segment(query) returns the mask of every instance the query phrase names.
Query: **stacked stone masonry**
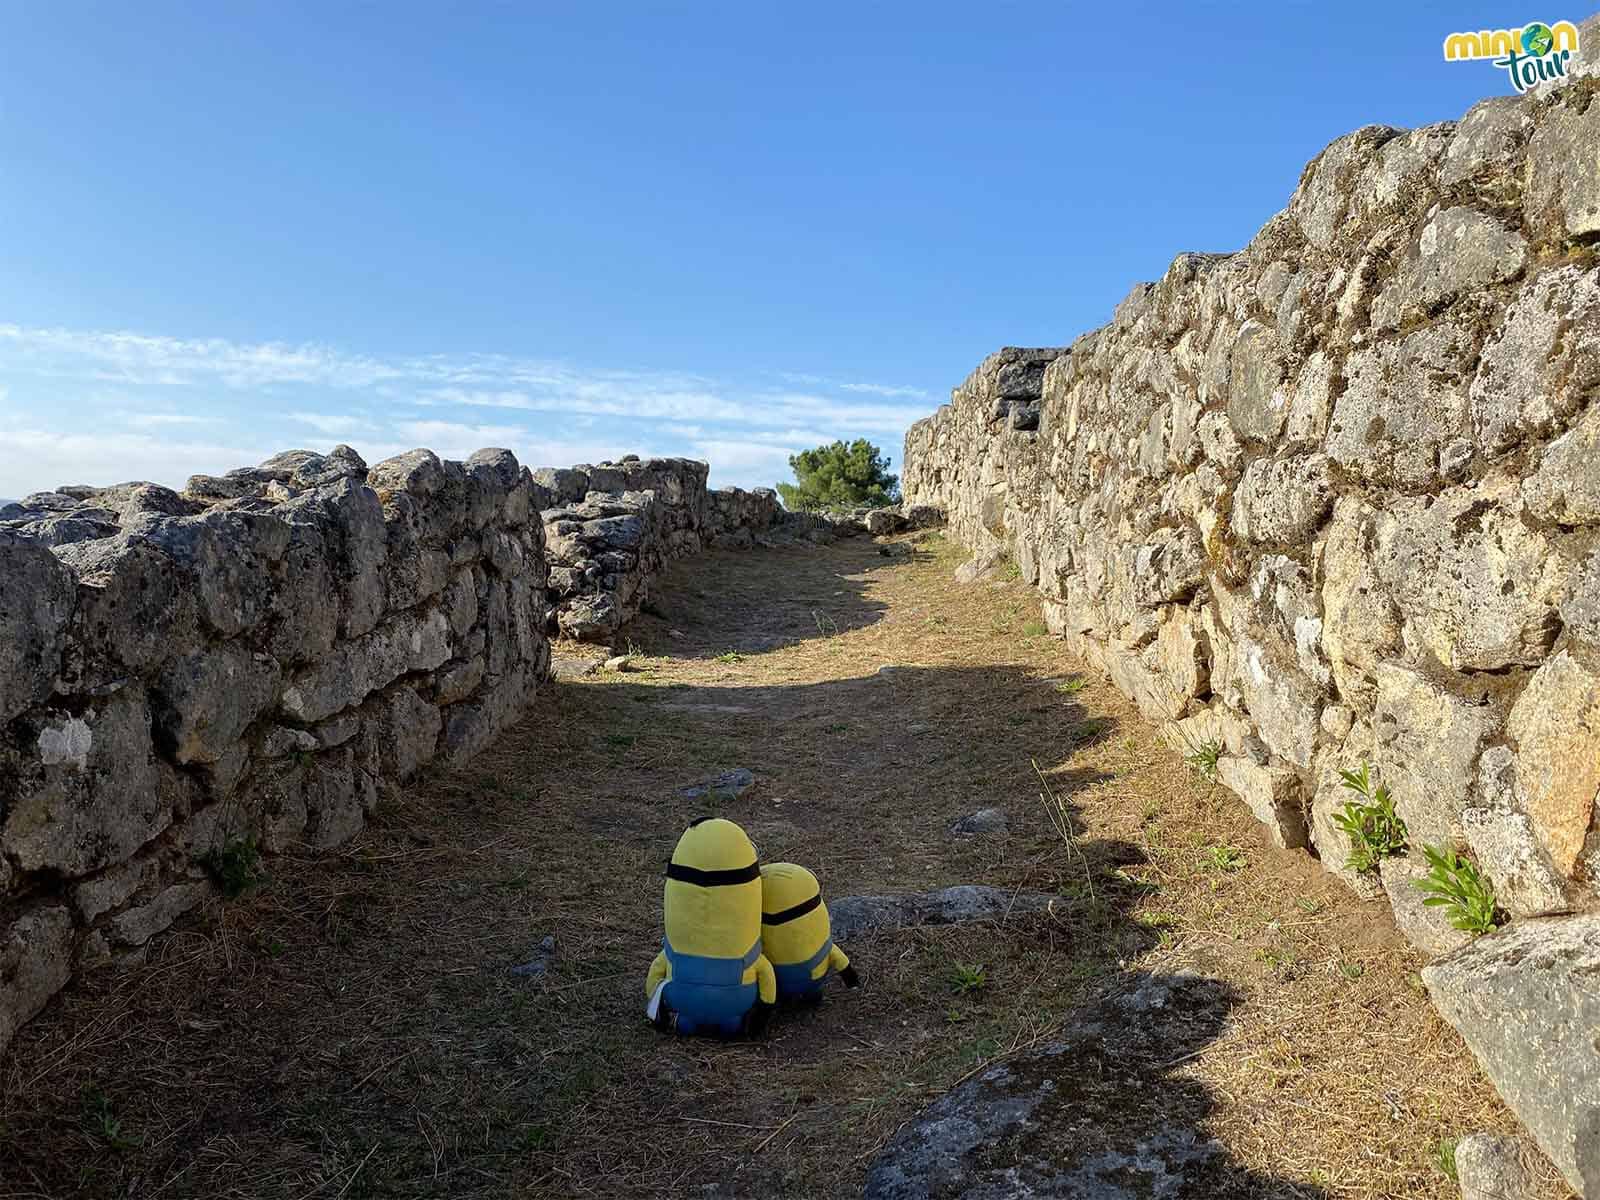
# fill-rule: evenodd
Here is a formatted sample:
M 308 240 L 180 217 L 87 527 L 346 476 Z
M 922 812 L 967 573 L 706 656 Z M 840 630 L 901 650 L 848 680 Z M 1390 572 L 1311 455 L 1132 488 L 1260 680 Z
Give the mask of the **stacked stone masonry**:
M 1307 847 L 1366 896 L 1390 898 L 1399 925 L 1426 952 L 1491 954 L 1492 937 L 1472 950 L 1413 889 L 1424 843 L 1453 843 L 1473 853 L 1524 938 L 1600 957 L 1586 911 L 1600 901 L 1600 319 L 1600 84 L 1593 56 L 1564 87 L 1481 102 L 1461 120 L 1410 131 L 1369 126 L 1334 142 L 1307 167 L 1288 204 L 1236 255 L 1181 254 L 1158 283 L 1135 286 L 1107 325 L 1060 349 L 1003 349 L 984 361 L 940 410 L 908 431 L 904 460 L 905 501 L 945 508 L 953 533 L 983 559 L 1009 553 L 1041 593 L 1050 628 L 1166 729 L 1179 752 L 1218 747 L 1217 774 L 1287 847 Z M 1436 999 L 1574 1186 L 1600 1196 L 1600 1049 L 1591 1037 L 1561 1035 L 1574 1010 L 1600 1011 L 1600 975 L 1579 972 L 1566 952 L 1497 958 L 1496 996 L 1556 994 L 1574 980 L 1587 999 L 1525 1005 L 1512 1039 L 1496 1028 L 1481 972 L 1439 970 Z M 1348 798 L 1338 772 L 1367 762 L 1390 788 L 1410 831 L 1411 857 L 1362 875 L 1345 866 L 1351 847 L 1333 818 Z M 1525 1065 L 1544 1035 L 1583 1061 L 1543 1074 Z M 1600 45 L 1600 22 L 1588 21 L 1583 43 Z M 1563 971 L 1560 988 L 1534 978 L 1549 968 Z
M 150 938 L 211 895 L 216 856 L 246 842 L 270 854 L 294 844 L 323 849 L 349 840 L 381 797 L 431 761 L 465 759 L 524 712 L 548 676 L 551 633 L 605 638 L 636 612 L 663 561 L 709 545 L 741 547 L 782 534 L 823 538 L 835 525 L 784 515 L 772 492 L 706 491 L 707 465 L 673 458 L 528 472 L 508 450 L 483 450 L 461 463 L 416 450 L 370 467 L 342 446 L 326 455 L 294 450 L 220 477 L 194 476 L 182 493 L 152 484 L 61 488 L 0 509 L 0 1049 L 77 971 L 139 957 Z

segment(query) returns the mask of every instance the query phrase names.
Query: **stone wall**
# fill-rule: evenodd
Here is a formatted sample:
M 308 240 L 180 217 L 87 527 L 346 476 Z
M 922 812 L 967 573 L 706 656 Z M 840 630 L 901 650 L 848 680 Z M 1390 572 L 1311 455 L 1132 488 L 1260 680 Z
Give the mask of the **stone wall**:
M 1593 908 L 1600 857 L 1600 357 L 1600 92 L 1592 57 L 1564 87 L 1482 102 L 1461 120 L 1409 131 L 1369 126 L 1334 142 L 1306 168 L 1288 204 L 1236 255 L 1180 255 L 1159 282 L 1135 287 L 1105 326 L 1060 349 L 1004 349 L 984 361 L 943 408 L 908 431 L 903 474 L 906 501 L 946 508 L 953 532 L 981 557 L 1010 553 L 1041 594 L 1051 628 L 1167 729 L 1180 751 L 1216 746 L 1218 779 L 1245 801 L 1282 845 L 1307 847 L 1366 896 L 1388 896 L 1402 929 L 1428 953 L 1448 953 L 1466 940 L 1412 889 L 1423 843 L 1455 843 L 1473 854 L 1515 920 Z M 1585 1059 L 1582 1090 L 1508 1086 L 1547 1024 L 1571 1021 L 1560 1005 L 1533 1003 L 1512 1044 L 1493 1028 L 1493 1004 L 1461 1002 L 1480 974 L 1442 971 L 1428 977 L 1453 993 L 1439 1002 L 1575 1186 L 1600 1189 L 1600 1052 L 1589 1038 L 1555 1038 Z M 1332 818 L 1347 798 L 1338 771 L 1372 762 L 1410 828 L 1412 854 L 1368 875 L 1348 869 L 1349 843 Z M 1580 916 L 1525 924 L 1524 937 L 1564 946 Z M 1540 956 L 1521 952 L 1500 974 L 1523 972 L 1537 994 Z M 1587 1007 L 1600 1012 L 1600 989 L 1589 975 Z M 1587 22 L 1583 41 L 1600 44 L 1600 24 Z
M 717 545 L 752 546 L 756 534 L 777 524 L 785 513 L 772 489 L 707 491 L 708 464 L 680 458 L 642 460 L 629 456 L 618 462 L 537 471 L 535 480 L 550 496 L 543 518 L 551 568 L 552 632 L 585 641 L 609 641 L 649 598 L 649 585 L 665 562 Z
M 181 494 L 152 484 L 61 488 L 0 509 L 0 1048 L 77 970 L 138 956 L 149 939 L 212 893 L 220 856 L 243 844 L 271 853 L 295 843 L 325 849 L 353 837 L 379 799 L 430 761 L 467 758 L 525 711 L 549 673 L 549 632 L 607 637 L 636 612 L 663 561 L 712 545 L 751 545 L 781 520 L 771 492 L 706 492 L 707 465 L 673 458 L 529 473 L 508 450 L 485 450 L 456 463 L 419 449 L 368 468 L 354 451 L 342 446 L 327 455 L 295 450 L 222 476 L 194 476 Z

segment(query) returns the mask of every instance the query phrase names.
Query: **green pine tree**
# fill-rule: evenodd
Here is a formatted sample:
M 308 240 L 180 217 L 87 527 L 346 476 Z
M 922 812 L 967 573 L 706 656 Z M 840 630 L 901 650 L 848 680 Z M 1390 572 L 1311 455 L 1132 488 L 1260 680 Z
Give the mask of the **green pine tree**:
M 887 473 L 888 462 L 876 446 L 863 438 L 848 444 L 838 441 L 790 456 L 789 463 L 795 474 L 796 484 L 778 483 L 777 487 L 786 506 L 792 510 L 812 511 L 858 507 L 883 507 L 899 502 L 898 476 Z

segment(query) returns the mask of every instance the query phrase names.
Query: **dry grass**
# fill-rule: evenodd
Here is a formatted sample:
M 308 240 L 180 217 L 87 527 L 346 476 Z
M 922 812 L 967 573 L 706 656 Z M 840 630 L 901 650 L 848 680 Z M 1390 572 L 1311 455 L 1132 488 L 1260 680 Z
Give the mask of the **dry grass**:
M 267 886 L 159 942 L 146 966 L 80 984 L 20 1037 L 0 1068 L 0 1196 L 677 1196 L 709 1183 L 720 1196 L 852 1195 L 876 1149 L 926 1102 L 986 1063 L 1050 1035 L 1089 988 L 1112 984 L 1129 969 L 1192 968 L 1227 980 L 1243 997 L 1220 1037 L 1173 1070 L 1188 1092 L 1206 1096 L 1204 1128 L 1226 1146 L 1234 1196 L 1452 1197 L 1435 1157 L 1441 1138 L 1513 1125 L 1461 1045 L 1421 997 L 1414 959 L 1377 909 L 1359 902 L 1303 855 L 1273 850 L 1240 804 L 1195 775 L 1105 682 L 1082 679 L 1057 642 L 1036 634 L 1037 606 L 1021 582 L 956 587 L 956 549 L 932 537 L 909 559 L 881 557 L 873 545 L 705 556 L 676 566 L 662 589 L 664 610 L 631 629 L 644 670 L 564 684 L 467 771 L 426 777 L 338 856 L 273 859 Z M 716 807 L 745 825 L 766 859 L 796 858 L 817 870 L 827 895 L 973 882 L 1062 893 L 1061 913 L 991 926 L 914 930 L 848 945 L 867 986 L 781 1020 L 760 1045 L 662 1039 L 642 1022 L 642 978 L 659 939 L 660 870 L 679 831 L 701 809 L 677 796 L 681 787 L 736 765 L 755 771 L 757 788 Z M 989 804 L 1010 813 L 1011 835 L 954 839 L 950 822 Z M 508 975 L 550 933 L 559 948 L 544 979 Z M 1053 826 L 1032 761 L 1071 817 L 1069 845 Z M 957 965 L 983 968 L 983 986 L 961 991 Z

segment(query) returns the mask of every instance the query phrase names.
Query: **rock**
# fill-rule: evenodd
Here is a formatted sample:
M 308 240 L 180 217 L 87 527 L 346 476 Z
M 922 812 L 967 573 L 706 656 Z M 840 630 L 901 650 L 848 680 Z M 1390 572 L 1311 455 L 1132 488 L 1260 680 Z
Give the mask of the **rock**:
M 581 501 L 590 489 L 587 472 L 577 469 L 541 468 L 533 472 L 533 481 L 554 493 L 557 503 L 566 504 Z
M 1560 613 L 1566 629 L 1575 640 L 1586 644 L 1592 650 L 1600 651 L 1600 551 L 1596 551 L 1584 564 L 1567 599 L 1561 604 Z
M 123 535 L 66 547 L 58 556 L 78 574 L 78 606 L 71 633 L 81 644 L 83 661 L 72 665 L 80 683 L 144 673 L 173 657 L 200 647 L 198 603 L 179 565 L 155 545 L 136 535 Z
M 1535 672 L 1511 711 L 1506 731 L 1518 746 L 1517 789 L 1539 840 L 1558 873 L 1572 875 L 1593 817 L 1596 794 L 1600 787 L 1600 677 L 1562 650 Z
M 151 693 L 156 732 L 166 752 L 179 764 L 216 763 L 257 718 L 278 700 L 280 673 L 276 663 L 264 656 L 255 656 L 238 643 L 224 643 L 169 662 Z
M 322 663 L 295 674 L 283 689 L 280 706 L 286 715 L 301 723 L 314 723 L 352 706 L 409 672 L 433 670 L 451 659 L 449 620 L 437 609 L 422 615 L 407 613 L 394 617 L 378 630 L 362 638 L 338 646 Z
M 351 747 L 347 746 L 318 756 L 301 768 L 301 793 L 306 815 L 304 841 L 315 850 L 326 850 L 345 843 L 358 834 L 365 823 L 365 814 L 375 807 L 377 799 L 375 773 L 358 759 Z
M 933 1200 L 938 1197 L 1126 1200 L 1224 1194 L 1228 1189 L 1212 1166 L 1222 1149 L 1195 1124 L 1207 1109 L 1203 1087 L 1169 1075 L 1169 1066 L 1194 1054 L 1220 1034 L 1237 999 L 1225 984 L 1191 975 L 1136 976 L 1128 993 L 1105 996 L 1080 1007 L 1066 1023 L 1058 1040 L 995 1064 L 940 1098 L 894 1135 L 870 1165 L 863 1194 L 866 1200 Z
M 0 533 L 0 726 L 30 706 L 49 697 L 60 669 L 68 624 L 74 609 L 76 578 L 48 549 Z
M 445 724 L 439 743 L 440 753 L 449 761 L 458 763 L 476 754 L 497 734 L 521 717 L 535 696 L 538 681 L 543 675 L 543 661 L 534 658 L 528 668 L 519 668 L 499 677 L 492 685 L 484 687 L 473 699 L 453 704 L 445 711 Z
M 867 513 L 864 521 L 866 530 L 871 536 L 884 536 L 892 534 L 904 528 L 906 524 L 905 518 L 896 510 L 887 508 L 873 509 Z
M 1004 809 L 992 807 L 980 809 L 956 821 L 951 827 L 951 833 L 958 835 L 997 834 L 1009 833 L 1009 819 Z
M 548 971 L 556 950 L 556 940 L 554 935 L 547 935 L 541 940 L 537 952 L 529 961 L 509 968 L 508 973 L 515 977 L 531 979 L 538 979 L 544 977 Z
M 1377 663 L 1400 652 L 1402 618 L 1389 586 L 1374 560 L 1383 522 L 1375 511 L 1351 497 L 1338 500 L 1323 549 L 1321 562 L 1323 615 L 1322 644 L 1329 661 L 1331 673 L 1341 695 L 1352 701 L 1373 691 Z
M 1600 140 L 1600 114 L 1589 105 L 1558 104 L 1549 111 L 1531 137 L 1528 149 L 1529 162 L 1536 165 L 1528 172 L 1526 207 L 1530 219 L 1562 229 L 1569 239 L 1600 231 L 1600 167 L 1592 150 Z
M 456 661 L 441 668 L 435 679 L 433 702 L 439 705 L 448 705 L 466 699 L 476 692 L 486 676 L 486 664 L 482 657 L 473 657 L 468 659 Z
M 439 709 L 419 696 L 415 688 L 402 684 L 389 690 L 373 703 L 372 727 L 377 737 L 380 760 L 385 778 L 396 782 L 408 779 L 432 760 L 437 752 L 443 721 Z
M 1571 417 L 1600 382 L 1600 277 L 1574 263 L 1537 274 L 1507 310 L 1500 327 L 1484 348 L 1470 391 L 1471 421 L 1481 447 L 1491 456 L 1503 454 L 1524 438 L 1549 433 Z
M 1274 843 L 1283 848 L 1304 848 L 1310 843 L 1303 802 L 1300 777 L 1296 771 L 1288 768 L 1259 765 L 1248 758 L 1225 756 L 1218 759 L 1216 772 L 1218 781 L 1245 801 L 1258 821 L 1265 825 Z
M 1370 483 L 1389 485 L 1403 491 L 1420 491 L 1435 485 L 1440 478 L 1439 461 L 1442 448 L 1470 431 L 1468 412 L 1468 381 L 1460 375 L 1463 363 L 1472 361 L 1472 344 L 1463 331 L 1446 324 L 1429 326 L 1404 337 L 1352 352 L 1345 364 L 1346 387 L 1334 403 L 1325 448 L 1330 458 L 1345 470 Z
M 1461 814 L 1468 804 L 1480 747 L 1498 728 L 1499 718 L 1492 708 L 1470 703 L 1430 682 L 1417 672 L 1385 663 L 1377 669 L 1378 689 L 1374 720 L 1376 743 L 1373 760 L 1393 796 L 1398 814 L 1405 820 L 1413 846 L 1454 843 L 1461 835 Z
M 1441 183 L 1448 187 L 1470 181 L 1476 184 L 1480 192 L 1515 195 L 1520 192 L 1524 148 L 1533 124 L 1520 97 L 1507 95 L 1494 97 L 1476 104 L 1458 123 L 1455 134 L 1446 150 L 1440 173 Z
M 1593 1034 L 1600 1025 L 1600 913 L 1579 916 L 1518 922 L 1422 969 L 1422 976 L 1433 1003 L 1467 1043 L 1503 1098 L 1575 1190 L 1592 1196 L 1600 1185 L 1600 1051 Z
M 1213 412 L 1206 414 L 1199 419 L 1196 431 L 1206 459 L 1227 474 L 1234 474 L 1243 464 L 1245 455 L 1226 414 Z
M 1001 555 L 992 554 L 981 556 L 976 556 L 956 569 L 954 577 L 956 583 L 966 585 L 988 581 L 996 577 L 1003 559 Z
M 1321 524 L 1333 507 L 1334 499 L 1329 458 L 1325 455 L 1315 454 L 1285 460 L 1257 459 L 1248 466 L 1236 492 L 1232 523 L 1234 531 L 1240 537 L 1256 543 L 1297 543 L 1309 537 Z
M 273 595 L 274 564 L 282 559 L 290 543 L 290 528 L 278 514 L 240 509 L 214 509 L 192 518 L 146 517 L 129 531 L 144 537 L 185 568 L 192 578 L 201 618 L 212 632 L 230 638 L 254 628 L 269 612 Z
M 551 659 L 552 673 L 556 679 L 575 679 L 593 675 L 599 671 L 607 660 L 601 658 L 570 654 L 554 654 Z
M 1059 897 L 1035 893 L 1014 893 L 1008 890 L 976 885 L 960 885 L 930 892 L 889 895 L 844 896 L 828 902 L 834 936 L 843 939 L 863 934 L 887 932 L 922 925 L 956 924 L 1018 916 L 1048 910 L 1061 901 Z
M 1289 212 L 1313 245 L 1324 251 L 1332 250 L 1341 237 L 1348 234 L 1351 180 L 1376 159 L 1384 145 L 1404 135 L 1401 130 L 1374 125 L 1364 127 L 1335 140 L 1308 166 L 1290 203 Z
M 1138 604 L 1148 607 L 1184 601 L 1191 597 L 1204 579 L 1206 556 L 1197 536 L 1191 529 L 1165 531 L 1160 539 L 1138 546 L 1135 553 L 1134 574 L 1134 591 Z
M 1466 207 L 1451 207 L 1439 212 L 1425 225 L 1413 254 L 1403 261 L 1399 269 L 1373 306 L 1372 320 L 1375 329 L 1394 329 L 1407 320 L 1421 319 L 1454 297 L 1509 280 L 1522 271 L 1528 256 L 1526 240 L 1491 217 Z
M 702 799 L 723 800 L 736 799 L 755 785 L 755 776 L 746 768 L 734 768 L 703 782 L 681 790 L 680 794 L 686 799 Z
M 315 734 L 308 731 L 285 726 L 274 726 L 262 740 L 258 749 L 258 756 L 265 759 L 281 758 L 295 754 L 311 754 L 322 748 L 321 743 Z
M 1414 885 L 1428 875 L 1426 863 L 1399 856 L 1382 859 L 1379 869 L 1380 880 L 1389 900 L 1397 928 L 1414 947 L 1431 957 L 1446 954 L 1467 944 L 1472 940 L 1472 934 L 1453 928 L 1441 907 L 1424 905 L 1427 895 Z
M 1556 606 L 1566 589 L 1571 565 L 1552 553 L 1547 537 L 1525 525 L 1505 504 L 1507 493 L 1483 488 L 1458 488 L 1435 500 L 1404 500 L 1393 506 L 1394 530 L 1374 551 L 1374 571 L 1387 585 L 1405 619 L 1404 634 L 1408 645 L 1424 649 L 1453 670 L 1493 670 L 1516 665 L 1536 666 L 1544 660 L 1560 628 Z
M 387 535 L 382 508 L 374 491 L 350 479 L 346 479 L 307 492 L 279 506 L 276 513 L 292 525 L 308 525 L 316 530 L 324 546 L 329 570 L 338 590 L 338 636 L 342 639 L 358 638 L 371 631 L 381 619 L 387 603 L 384 575 L 387 553 Z
M 1521 1139 L 1486 1133 L 1474 1133 L 1460 1139 L 1455 1148 L 1454 1159 L 1462 1200 L 1538 1200 L 1540 1190 L 1527 1161 L 1531 1151 Z
M 1282 386 L 1282 367 L 1277 355 L 1275 335 L 1266 327 L 1254 321 L 1247 321 L 1234 342 L 1230 367 L 1230 385 L 1227 414 L 1234 429 L 1241 439 L 1269 443 L 1282 432 L 1287 416 L 1287 395 Z
M 1532 820 L 1524 813 L 1507 807 L 1465 809 L 1460 818 L 1464 836 L 1478 863 L 1492 884 L 1498 903 L 1515 917 L 1539 916 L 1566 911 L 1569 907 L 1564 878 L 1555 870 L 1536 833 Z M 1505 785 L 1515 788 L 1515 758 L 1507 747 L 1497 747 L 1485 752 L 1480 765 L 1480 780 L 1497 773 L 1506 778 Z M 1488 795 L 1491 784 L 1480 782 L 1480 791 Z
M 89 705 L 80 716 L 51 711 L 36 725 L 26 724 L 25 757 L 13 757 L 0 744 L 0 774 L 7 774 L 16 787 L 4 812 L 0 845 L 24 871 L 53 870 L 69 876 L 83 875 L 123 860 L 171 824 L 175 791 L 152 757 L 150 710 L 143 689 L 130 685 Z
M 119 907 L 160 874 L 161 858 L 159 854 L 144 853 L 124 863 L 118 864 L 75 886 L 72 890 L 73 902 L 83 920 L 91 924 L 105 913 Z
M 603 669 L 614 672 L 625 672 L 630 670 L 632 660 L 630 656 L 626 654 L 612 656 L 603 662 Z
M 24 913 L 0 929 L 0 1051 L 8 1044 L 20 1027 L 40 1012 L 51 997 L 63 988 L 71 976 L 73 956 L 73 922 L 68 909 L 58 906 L 44 906 Z
M 388 494 L 403 493 L 420 497 L 427 497 L 439 492 L 446 484 L 446 475 L 442 461 L 432 452 L 425 449 L 417 449 L 387 459 L 373 466 L 368 472 L 367 483 L 381 498 Z
M 1161 625 L 1151 651 L 1146 652 L 1146 660 L 1162 683 L 1171 703 L 1165 707 L 1186 707 L 1189 700 L 1206 697 L 1210 690 L 1210 661 L 1209 646 L 1202 626 L 1192 613 L 1174 609 Z M 1173 716 L 1182 715 L 1176 712 L 1167 715 Z
M 1231 672 L 1264 744 L 1288 763 L 1309 768 L 1314 751 L 1320 722 L 1321 688 L 1281 651 L 1274 640 L 1240 636 L 1233 646 Z
M 113 941 L 121 945 L 142 946 L 156 933 L 166 930 L 180 917 L 204 901 L 212 891 L 211 885 L 199 882 L 174 884 L 162 890 L 149 903 L 133 907 L 112 918 L 108 925 Z
M 1600 405 L 1590 405 L 1573 429 L 1550 443 L 1541 454 L 1537 472 L 1523 483 L 1522 490 L 1529 511 L 1538 518 L 1565 525 L 1591 525 L 1600 523 Z

